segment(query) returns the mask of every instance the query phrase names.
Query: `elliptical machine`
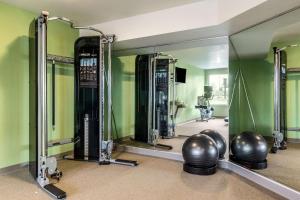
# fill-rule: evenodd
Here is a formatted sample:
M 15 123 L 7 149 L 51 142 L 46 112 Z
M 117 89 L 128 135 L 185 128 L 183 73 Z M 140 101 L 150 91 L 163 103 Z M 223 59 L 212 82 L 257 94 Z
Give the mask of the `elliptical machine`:
M 204 86 L 204 93 L 203 95 L 198 97 L 198 105 L 195 106 L 196 109 L 199 109 L 200 113 L 200 119 L 196 120 L 197 121 L 203 122 L 204 121 L 209 122 L 207 121 L 213 118 L 213 115 L 214 109 L 210 104 L 210 100 L 214 99 L 213 98 L 213 93 L 212 95 L 213 90 L 212 86 Z

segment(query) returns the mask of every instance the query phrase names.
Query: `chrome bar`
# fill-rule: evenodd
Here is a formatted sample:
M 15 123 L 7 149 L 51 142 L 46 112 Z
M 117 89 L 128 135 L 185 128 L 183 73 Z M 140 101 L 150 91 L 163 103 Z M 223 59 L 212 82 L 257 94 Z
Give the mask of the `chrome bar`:
M 38 35 L 38 50 L 39 54 L 38 63 L 38 94 L 40 94 L 38 102 L 38 111 L 39 129 L 41 141 L 41 156 L 46 157 L 47 155 L 47 147 L 48 147 L 47 143 L 48 137 L 47 139 L 48 134 L 47 125 L 47 16 L 42 15 L 39 19 L 39 27 L 40 27 Z
M 274 131 L 276 132 L 280 132 L 280 52 L 276 47 L 274 50 Z
M 173 92 L 172 99 L 172 132 L 173 130 L 172 136 L 175 136 L 175 107 L 176 91 L 176 68 L 175 63 L 176 65 L 177 60 L 173 60 L 172 62 L 173 66 L 173 75 L 172 88 Z
M 112 141 L 111 125 L 111 121 L 112 103 L 111 86 L 111 80 L 112 82 L 111 73 L 111 43 L 112 42 L 108 41 L 108 60 L 107 78 L 107 107 L 107 129 L 108 135 L 107 139 L 108 141 Z
M 300 67 L 289 67 L 291 68 L 287 68 L 287 72 L 290 73 L 296 72 L 294 73 L 299 72 L 300 72 Z
M 152 104 L 153 100 L 152 95 L 152 84 L 153 86 L 152 79 L 152 58 L 150 55 L 148 58 L 148 90 L 148 143 L 152 144 L 153 143 L 152 138 L 153 131 L 152 124 Z
M 104 132 L 104 100 L 104 86 L 105 82 L 104 78 L 105 74 L 104 63 L 104 45 L 102 40 L 100 37 L 99 46 L 99 89 L 99 162 L 101 162 L 105 161 L 106 158 L 104 156 L 103 150 Z
M 47 61 L 52 62 L 54 61 L 58 63 L 67 64 L 74 64 L 74 58 L 62 56 L 55 55 L 51 54 L 47 54 Z
M 58 20 L 69 24 L 70 24 L 71 28 L 76 29 L 85 30 L 89 30 L 94 31 L 98 33 L 104 38 L 108 40 L 108 37 L 100 30 L 89 26 L 83 27 L 85 26 L 75 26 L 73 21 L 65 17 L 61 17 L 55 16 L 48 19 L 48 21 Z
M 67 144 L 74 143 L 74 139 L 73 138 L 69 138 L 67 139 L 60 140 L 50 141 L 48 143 L 48 148 L 51 147 L 53 147 Z
M 156 117 L 159 117 L 157 116 L 156 115 L 156 61 L 157 57 L 155 56 L 153 60 L 153 68 L 152 85 L 153 94 L 152 95 L 153 102 L 152 103 L 152 113 L 153 111 L 152 120 L 152 137 L 156 135 L 156 126 L 157 120 L 156 122 Z M 157 125 L 157 131 L 158 129 L 158 123 Z M 158 134 L 159 136 L 159 133 Z
M 38 17 L 37 22 L 37 44 L 38 42 L 37 51 L 37 96 L 37 134 L 38 142 L 37 140 L 38 145 L 37 150 L 37 160 L 38 164 L 37 169 L 38 174 L 37 181 L 42 187 L 49 183 L 46 173 L 46 166 L 48 143 L 47 105 L 47 24 L 48 12 L 42 12 L 42 14 Z
M 300 131 L 300 128 L 298 127 L 290 127 L 292 128 L 287 128 L 287 131 L 298 131 L 296 132 Z

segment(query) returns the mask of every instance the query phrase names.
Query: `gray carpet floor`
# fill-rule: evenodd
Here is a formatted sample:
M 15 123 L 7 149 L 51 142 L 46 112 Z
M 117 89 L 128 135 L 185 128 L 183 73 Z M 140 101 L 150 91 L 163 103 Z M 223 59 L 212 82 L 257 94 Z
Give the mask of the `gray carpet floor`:
M 119 158 L 135 159 L 141 163 L 138 167 L 131 167 L 116 165 L 104 166 L 100 166 L 96 163 L 73 161 L 59 161 L 60 168 L 65 174 L 57 186 L 66 191 L 69 200 L 94 200 L 98 199 L 109 200 L 198 200 L 204 199 L 237 200 L 267 200 L 280 199 L 279 197 L 245 180 L 234 174 L 219 169 L 217 173 L 211 176 L 201 176 L 193 175 L 183 172 L 182 167 L 182 163 L 174 161 L 122 153 Z M 0 175 L 0 199 L 11 200 L 39 200 L 50 199 L 50 197 L 37 186 L 30 175 L 27 169 L 22 169 L 6 175 Z

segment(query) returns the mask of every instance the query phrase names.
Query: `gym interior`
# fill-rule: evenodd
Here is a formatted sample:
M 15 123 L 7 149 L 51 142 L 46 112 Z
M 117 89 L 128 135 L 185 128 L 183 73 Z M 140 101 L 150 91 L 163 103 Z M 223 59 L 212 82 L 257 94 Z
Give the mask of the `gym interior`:
M 0 136 L 0 199 L 133 199 L 265 199 L 300 199 L 300 120 L 299 116 L 300 78 L 300 0 L 259 0 L 244 1 L 232 0 L 189 0 L 139 1 L 135 0 L 117 1 L 95 0 L 83 1 L 38 1 L 0 0 Z

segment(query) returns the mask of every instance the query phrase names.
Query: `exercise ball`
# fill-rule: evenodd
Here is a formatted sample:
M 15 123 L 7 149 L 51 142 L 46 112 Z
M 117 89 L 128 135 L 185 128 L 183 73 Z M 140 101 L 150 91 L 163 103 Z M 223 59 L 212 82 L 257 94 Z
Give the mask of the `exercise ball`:
M 268 146 L 266 141 L 262 135 L 250 131 L 246 131 L 241 133 L 241 134 L 234 137 L 231 142 L 231 153 L 232 153 L 231 157 L 233 160 L 245 165 L 250 168 L 255 169 L 259 169 L 266 168 L 267 166 L 267 162 L 266 158 L 268 153 Z
M 213 139 L 206 135 L 202 134 L 197 134 L 188 138 L 184 143 L 182 147 L 182 154 L 185 162 L 184 165 L 184 171 L 188 172 L 193 174 L 206 175 L 212 174 L 216 172 L 216 167 L 218 160 L 219 152 L 216 144 L 213 140 Z
M 208 136 L 212 138 L 215 142 L 217 146 L 219 153 L 219 158 L 222 159 L 223 159 L 226 151 L 226 141 L 224 137 L 218 132 L 214 130 L 208 129 L 201 131 L 200 133 Z

